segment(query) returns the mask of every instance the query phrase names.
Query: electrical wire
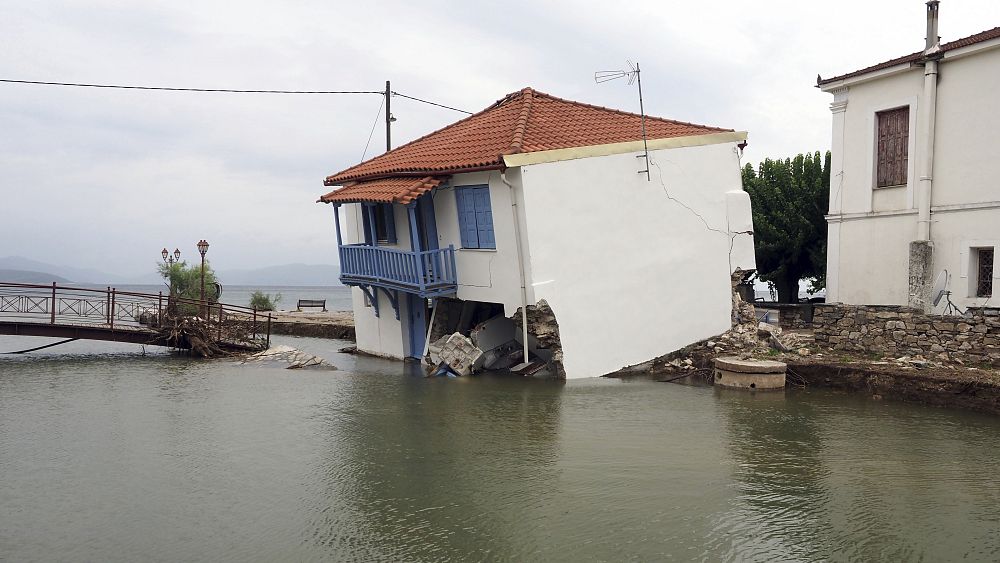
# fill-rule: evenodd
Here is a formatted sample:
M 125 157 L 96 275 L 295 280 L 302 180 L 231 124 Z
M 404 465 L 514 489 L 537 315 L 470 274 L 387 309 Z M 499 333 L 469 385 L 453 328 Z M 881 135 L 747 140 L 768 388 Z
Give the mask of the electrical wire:
M 211 93 L 240 93 L 263 94 L 298 94 L 321 95 L 358 94 L 367 95 L 383 95 L 383 105 L 386 92 L 374 90 L 303 90 L 204 88 L 173 87 L 109 84 L 44 81 L 9 79 L 0 79 L 0 83 L 34 85 L 131 90 L 182 92 Z M 470 115 L 474 113 L 468 111 L 393 91 L 390 94 L 418 102 Z
M 195 92 L 238 93 L 285 94 L 373 94 L 384 95 L 384 91 L 340 90 L 284 90 L 262 89 L 230 89 L 198 88 L 146 86 L 101 84 L 58 82 L 19 80 L 11 79 L 0 79 L 1 83 L 57 86 L 80 87 L 111 89 L 143 90 L 164 91 Z
M 474 113 L 468 111 L 437 103 L 411 96 L 406 95 L 395 91 L 390 92 L 394 95 L 404 98 L 427 104 L 471 115 Z
M 362 162 L 364 161 L 375 129 L 378 123 L 379 118 L 382 114 L 382 110 L 385 104 L 385 100 L 384 95 L 381 102 L 377 112 L 365 147 L 361 161 Z

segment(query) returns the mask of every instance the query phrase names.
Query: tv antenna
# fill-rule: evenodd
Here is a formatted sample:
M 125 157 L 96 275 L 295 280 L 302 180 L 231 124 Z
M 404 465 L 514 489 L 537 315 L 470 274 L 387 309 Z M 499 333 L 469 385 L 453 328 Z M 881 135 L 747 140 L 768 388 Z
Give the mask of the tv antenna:
M 649 159 L 647 139 L 645 122 L 646 120 L 644 111 L 640 69 L 638 62 L 633 64 L 630 60 L 626 60 L 627 64 L 630 70 L 613 70 L 599 71 L 595 72 L 594 77 L 596 83 L 601 83 L 622 78 L 626 78 L 629 85 L 637 82 L 640 108 L 642 136 L 644 151 L 644 155 L 638 155 L 637 158 L 644 158 L 646 163 L 645 170 L 638 171 L 638 173 L 645 173 L 647 177 L 647 181 L 651 181 L 649 169 Z
M 959 309 L 950 299 L 951 292 L 947 289 L 950 281 L 950 273 L 945 269 L 938 274 L 931 292 L 933 306 L 936 307 L 944 299 L 946 302 L 946 306 L 942 314 L 947 315 L 964 315 L 964 312 Z

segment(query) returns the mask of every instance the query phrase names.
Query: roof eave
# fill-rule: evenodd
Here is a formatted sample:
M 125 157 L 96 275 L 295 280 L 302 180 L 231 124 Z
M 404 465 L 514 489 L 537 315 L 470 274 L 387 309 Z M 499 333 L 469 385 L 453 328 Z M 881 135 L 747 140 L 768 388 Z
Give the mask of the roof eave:
M 922 56 L 918 53 L 903 58 L 899 63 L 885 68 L 874 69 L 869 71 L 856 71 L 827 79 L 817 81 L 816 87 L 825 92 L 889 76 L 906 71 L 917 66 L 922 66 L 927 57 Z M 1000 47 L 1000 36 L 991 39 L 983 40 L 959 47 L 951 47 L 938 53 L 933 57 L 942 60 L 952 60 Z
M 879 79 L 907 72 L 915 68 L 913 61 L 907 61 L 891 67 L 871 71 L 860 74 L 838 78 L 823 80 L 817 83 L 816 87 L 822 91 L 829 93 L 830 91 Z
M 324 180 L 324 186 L 333 186 L 342 185 L 346 182 L 363 182 L 398 177 L 449 176 L 462 173 L 483 171 L 502 170 L 506 168 L 505 163 L 501 160 L 500 162 L 484 165 L 469 167 L 450 168 L 437 170 L 425 169 L 406 171 L 385 172 L 381 173 L 361 176 L 335 179 L 337 176 L 331 176 Z
M 643 151 L 647 146 L 649 150 L 657 150 L 701 146 L 744 141 L 747 137 L 747 131 L 734 131 L 730 130 L 697 135 L 652 139 L 647 140 L 646 144 L 641 140 L 616 143 L 521 153 L 503 156 L 505 163 L 509 167 L 546 163 L 618 154 L 623 154 Z

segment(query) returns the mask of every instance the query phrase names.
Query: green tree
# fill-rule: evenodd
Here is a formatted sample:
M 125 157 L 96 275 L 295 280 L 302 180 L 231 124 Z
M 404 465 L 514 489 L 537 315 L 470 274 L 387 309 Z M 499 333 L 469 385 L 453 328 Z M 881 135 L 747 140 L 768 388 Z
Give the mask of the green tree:
M 259 290 L 255 290 L 251 295 L 250 302 L 250 306 L 260 311 L 274 311 L 277 305 L 281 300 L 282 296 L 280 292 L 274 295 Z
M 178 298 L 196 301 L 201 299 L 201 264 L 189 266 L 184 260 L 170 264 L 163 263 L 158 266 L 159 272 L 169 289 L 169 293 L 172 302 Z M 216 285 L 217 279 L 214 271 L 208 262 L 205 262 L 205 302 L 217 302 Z M 197 305 L 178 307 L 183 314 L 195 314 L 198 309 Z
M 798 300 L 799 279 L 816 278 L 809 291 L 817 291 L 825 286 L 827 226 L 824 216 L 828 208 L 831 154 L 828 150 L 824 157 L 817 151 L 782 160 L 765 159 L 756 170 L 748 163 L 742 171 L 744 189 L 751 197 L 758 278 L 773 284 L 777 291 L 779 302 L 792 303 Z

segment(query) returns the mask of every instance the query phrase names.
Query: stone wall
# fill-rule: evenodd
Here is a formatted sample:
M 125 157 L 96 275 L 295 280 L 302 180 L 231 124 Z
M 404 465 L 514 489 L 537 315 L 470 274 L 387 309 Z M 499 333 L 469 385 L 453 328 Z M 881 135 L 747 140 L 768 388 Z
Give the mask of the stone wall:
M 868 306 L 833 304 L 816 304 L 814 308 L 813 327 L 817 344 L 839 350 L 883 354 L 895 356 L 918 355 L 945 361 L 1000 363 L 1000 308 L 970 308 L 965 316 L 926 315 L 916 309 L 898 306 Z
M 767 311 L 771 312 L 770 318 L 777 316 L 779 326 L 783 329 L 789 330 L 796 329 L 807 329 L 812 327 L 812 321 L 814 306 L 812 303 L 791 304 L 775 303 L 757 303 L 755 306 L 759 312 Z

